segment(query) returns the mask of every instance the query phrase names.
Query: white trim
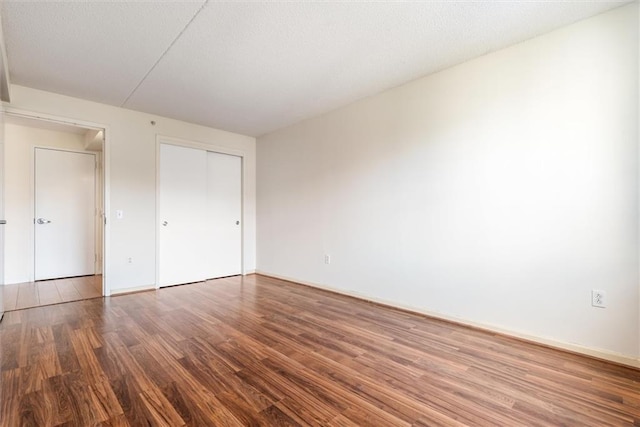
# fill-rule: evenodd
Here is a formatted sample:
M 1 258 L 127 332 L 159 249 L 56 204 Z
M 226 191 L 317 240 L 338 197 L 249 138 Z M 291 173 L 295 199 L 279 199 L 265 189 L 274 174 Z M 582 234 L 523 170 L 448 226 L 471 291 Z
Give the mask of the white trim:
M 156 288 L 155 285 L 142 285 L 144 286 L 140 286 L 125 288 L 117 288 L 119 289 L 113 291 L 110 296 L 114 296 L 132 293 L 135 292 L 149 291 L 153 291 L 157 289 Z
M 504 335 L 551 347 L 585 355 L 633 367 L 640 368 L 640 359 L 635 359 L 631 357 L 617 353 L 600 350 L 531 335 L 517 331 L 507 329 L 494 325 L 476 322 L 466 319 L 459 318 L 440 313 L 400 304 L 383 299 L 372 297 L 355 292 L 348 291 L 325 285 L 305 281 L 260 270 L 256 270 L 256 274 L 288 281 L 331 292 L 386 306 L 403 310 L 476 328 L 491 332 L 495 332 Z
M 103 296 L 109 296 L 111 292 L 109 268 L 109 263 L 110 233 L 108 232 L 110 205 L 110 168 L 111 164 L 110 159 L 111 135 L 110 128 L 108 125 L 65 117 L 52 115 L 15 108 L 5 104 L 3 105 L 5 114 L 69 125 L 91 129 L 104 130 L 104 142 L 102 154 L 103 178 L 103 208 L 104 212 L 103 225 L 102 278 L 103 287 L 102 292 Z
M 236 155 L 236 156 L 240 157 L 241 181 L 240 185 L 241 189 L 241 202 L 240 211 L 241 222 L 240 226 L 241 250 L 241 274 L 246 276 L 245 268 L 246 264 L 245 259 L 245 224 L 246 220 L 245 215 L 245 186 L 246 179 L 245 176 L 245 159 L 244 155 L 240 156 Z
M 71 118 L 36 112 L 15 108 L 5 104 L 5 114 L 12 116 L 22 117 L 32 119 L 47 121 L 55 123 L 79 127 L 96 130 L 102 130 L 108 128 L 108 126 L 102 124 Z
M 181 147 L 192 148 L 212 152 L 240 157 L 241 161 L 241 246 L 241 275 L 253 274 L 245 270 L 246 261 L 245 234 L 245 225 L 246 221 L 245 212 L 245 201 L 247 198 L 245 181 L 247 181 L 245 162 L 246 154 L 245 150 L 229 148 L 203 142 L 178 138 L 160 134 L 156 134 L 156 212 L 155 219 L 156 223 L 155 248 L 155 257 L 156 261 L 155 270 L 155 289 L 160 289 L 159 265 L 160 253 L 160 244 L 159 240 L 160 232 L 160 144 L 166 144 Z M 250 271 L 255 272 L 255 270 Z
M 160 150 L 161 140 L 160 136 L 156 133 L 156 145 L 155 149 L 156 159 L 156 173 L 155 188 L 156 192 L 155 199 L 155 237 L 154 235 L 155 243 L 155 278 L 154 289 L 160 289 L 160 281 L 159 272 L 160 268 L 159 264 L 160 254 L 160 244 L 159 240 L 160 236 Z
M 3 106 L 0 104 L 0 186 L 0 219 L 5 219 L 4 191 L 5 163 L 4 155 L 5 151 L 5 138 L 4 123 L 5 115 Z M 4 230 L 6 226 L 2 225 L 0 228 L 0 292 L 2 292 L 2 287 L 5 283 L 5 272 L 4 267 L 5 247 Z M 0 294 L 0 322 L 4 314 L 4 298 Z
M 96 153 L 96 185 L 95 189 L 96 193 L 96 214 L 95 218 L 96 240 L 95 250 L 96 255 L 95 268 L 96 274 L 103 275 L 103 267 L 102 260 L 104 255 L 103 253 L 104 227 L 104 205 L 103 207 L 104 199 L 102 194 L 104 187 L 104 181 L 103 160 L 102 162 L 103 153 L 100 151 Z
M 103 230 L 102 235 L 103 239 L 102 262 L 103 292 L 103 296 L 107 297 L 111 295 L 110 270 L 108 261 L 110 254 L 109 250 L 110 244 L 109 221 L 108 221 L 110 209 L 110 163 L 111 141 L 111 132 L 108 126 L 104 126 L 104 139 L 102 153 L 102 157 L 103 199 L 103 215 L 102 222 Z
M 201 149 L 207 151 L 217 152 L 217 153 L 233 155 L 245 158 L 246 154 L 244 150 L 230 148 L 216 145 L 200 141 L 191 140 L 159 134 L 156 134 L 156 140 L 157 144 L 162 143 L 183 147 Z
M 640 147 L 640 85 L 638 85 L 637 104 L 638 121 L 636 123 L 637 139 L 638 137 L 637 147 Z M 638 338 L 638 353 L 640 356 L 640 310 L 638 310 L 637 328 Z M 637 218 L 639 225 L 640 225 L 640 197 L 638 198 L 637 213 Z M 636 183 L 640 183 L 640 169 L 636 166 Z M 638 307 L 640 307 L 640 279 L 637 282 L 639 292 L 638 293 Z M 638 251 L 638 277 L 640 277 L 640 251 Z M 638 66 L 640 69 L 640 42 L 638 45 Z M 640 226 L 638 228 L 637 245 L 640 245 Z M 640 164 L 640 150 L 638 150 L 638 156 L 636 165 Z M 638 7 L 638 20 L 640 23 L 640 7 Z

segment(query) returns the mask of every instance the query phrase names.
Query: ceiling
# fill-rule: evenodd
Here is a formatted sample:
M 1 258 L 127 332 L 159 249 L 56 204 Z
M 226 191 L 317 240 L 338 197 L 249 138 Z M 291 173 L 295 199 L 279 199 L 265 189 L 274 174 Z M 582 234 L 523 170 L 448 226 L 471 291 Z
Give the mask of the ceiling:
M 489 1 L 389 2 L 289 2 L 139 1 L 44 1 L 4 0 L 0 8 L 12 83 L 177 119 L 253 136 L 258 136 L 333 109 L 423 76 L 619 6 L 625 2 L 530 1 L 524 2 Z

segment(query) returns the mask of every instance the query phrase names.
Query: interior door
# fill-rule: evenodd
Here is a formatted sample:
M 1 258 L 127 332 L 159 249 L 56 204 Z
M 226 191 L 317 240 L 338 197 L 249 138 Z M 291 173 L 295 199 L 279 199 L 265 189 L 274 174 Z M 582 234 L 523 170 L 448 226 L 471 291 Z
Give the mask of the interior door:
M 81 153 L 35 148 L 35 218 L 34 222 L 35 250 L 35 280 L 39 280 L 88 275 L 93 275 L 95 271 L 95 176 L 96 163 L 95 155 L 88 153 Z
M 0 111 L 0 320 L 2 320 L 4 313 L 4 302 L 2 288 L 4 285 L 4 228 L 6 223 L 4 215 L 4 169 L 5 171 L 4 162 L 4 112 Z
M 211 152 L 207 152 L 207 159 L 208 164 L 207 171 L 208 179 L 207 184 L 208 220 L 210 237 L 208 255 L 208 278 L 215 278 L 241 274 L 242 266 L 242 229 L 241 225 L 242 211 L 242 157 Z
M 206 212 L 207 208 L 207 151 L 160 143 L 159 202 L 159 285 L 164 286 L 202 281 L 207 278 L 206 264 L 207 260 Z

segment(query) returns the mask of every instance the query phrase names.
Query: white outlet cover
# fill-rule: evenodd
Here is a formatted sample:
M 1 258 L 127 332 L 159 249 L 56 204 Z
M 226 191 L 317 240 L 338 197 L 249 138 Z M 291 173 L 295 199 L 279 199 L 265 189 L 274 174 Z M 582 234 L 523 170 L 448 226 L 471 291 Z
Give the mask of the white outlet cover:
M 606 292 L 602 290 L 592 290 L 592 307 L 606 308 Z
M 123 210 L 116 210 L 116 218 L 118 219 L 122 219 L 124 218 L 124 214 Z

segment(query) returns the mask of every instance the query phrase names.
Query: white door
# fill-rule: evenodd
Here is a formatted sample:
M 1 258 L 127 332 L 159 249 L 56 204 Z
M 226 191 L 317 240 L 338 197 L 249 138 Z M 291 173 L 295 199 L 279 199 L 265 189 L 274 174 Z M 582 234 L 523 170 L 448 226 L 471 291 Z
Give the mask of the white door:
M 207 260 L 206 212 L 207 208 L 207 151 L 164 144 L 160 144 L 159 207 L 159 285 L 164 286 L 201 281 L 207 278 L 206 264 Z
M 80 153 L 36 148 L 35 153 L 35 218 L 34 222 L 35 250 L 35 280 L 39 280 L 88 275 L 93 275 L 95 271 L 95 176 L 96 161 L 95 155 L 88 153 Z
M 210 234 L 208 257 L 208 278 L 214 278 L 241 274 L 242 236 L 241 220 L 242 210 L 242 166 L 241 157 L 211 152 L 207 152 L 208 166 L 208 222 L 210 226 L 209 236 Z
M 4 229 L 6 222 L 4 218 L 4 169 L 5 171 L 4 162 L 4 112 L 0 111 L 0 320 L 2 319 L 4 312 L 4 304 L 2 288 L 4 284 Z

